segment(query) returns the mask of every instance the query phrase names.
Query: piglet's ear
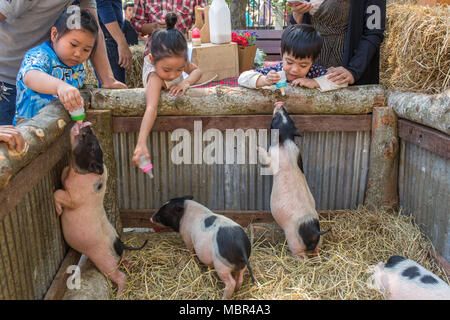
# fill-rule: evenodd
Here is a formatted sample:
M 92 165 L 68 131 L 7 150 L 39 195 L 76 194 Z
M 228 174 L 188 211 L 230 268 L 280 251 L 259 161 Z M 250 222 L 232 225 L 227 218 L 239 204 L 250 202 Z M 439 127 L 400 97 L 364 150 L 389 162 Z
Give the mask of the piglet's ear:
M 296 127 L 295 130 L 293 134 L 295 136 L 303 137 L 303 134 L 301 133 L 300 132 Z
M 93 162 L 89 163 L 88 170 L 89 172 L 94 173 L 101 175 L 103 174 L 103 166 L 99 163 L 95 161 L 91 161 Z
M 187 196 L 182 197 L 188 200 L 193 200 L 193 196 L 191 195 L 187 195 Z

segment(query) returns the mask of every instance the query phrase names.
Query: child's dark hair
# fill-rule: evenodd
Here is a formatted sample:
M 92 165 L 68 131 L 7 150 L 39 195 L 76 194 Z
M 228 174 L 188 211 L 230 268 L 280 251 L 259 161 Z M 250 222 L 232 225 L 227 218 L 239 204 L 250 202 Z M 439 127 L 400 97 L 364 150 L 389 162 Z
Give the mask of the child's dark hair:
M 130 2 L 132 3 L 128 2 L 129 3 L 126 3 L 123 7 L 124 12 L 128 7 L 130 7 L 134 8 L 134 3 Z
M 71 25 L 71 21 L 68 20 L 74 15 L 80 15 L 80 19 L 74 19 L 73 22 L 77 23 L 79 20 L 79 25 L 81 30 L 85 30 L 89 32 L 93 35 L 95 40 L 93 49 L 91 55 L 94 53 L 97 45 L 98 37 L 98 31 L 99 27 L 96 20 L 94 16 L 90 11 L 86 9 L 74 10 L 70 10 L 70 6 L 69 9 L 65 10 L 57 20 L 54 25 L 57 31 L 58 35 L 58 40 L 67 33 L 76 28 L 76 24 L 73 25 L 73 28 Z
M 170 12 L 165 15 L 166 30 L 162 29 L 157 30 L 152 34 L 151 41 L 151 46 L 150 51 L 153 57 L 153 62 L 154 64 L 158 61 L 164 58 L 169 57 L 177 56 L 179 57 L 184 56 L 187 60 L 187 42 L 185 36 L 178 30 L 174 28 L 177 21 L 177 17 L 175 13 Z
M 317 59 L 319 55 L 323 45 L 323 40 L 319 32 L 316 31 L 311 25 L 301 24 L 295 24 L 297 25 L 292 25 L 286 28 L 283 33 L 281 39 L 281 54 L 283 55 L 286 53 L 291 55 L 297 59 L 311 58 L 313 61 Z

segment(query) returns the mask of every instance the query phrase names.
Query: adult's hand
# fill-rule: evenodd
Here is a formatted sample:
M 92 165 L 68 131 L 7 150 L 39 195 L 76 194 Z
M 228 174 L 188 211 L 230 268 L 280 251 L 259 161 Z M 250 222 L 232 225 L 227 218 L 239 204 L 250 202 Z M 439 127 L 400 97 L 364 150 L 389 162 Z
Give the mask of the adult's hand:
M 23 148 L 25 144 L 25 142 L 21 134 L 16 128 L 12 126 L 7 125 L 5 126 L 0 126 L 0 142 L 5 142 L 11 150 L 12 149 L 16 149 L 16 151 L 20 152 Z
M 345 68 L 341 66 L 337 67 L 331 67 L 329 68 L 327 73 L 326 74 L 328 79 L 334 82 L 339 85 L 348 84 L 352 85 L 355 81 L 354 77 L 353 77 L 352 73 Z
M 166 28 L 166 24 L 165 20 L 160 20 L 160 21 L 144 24 L 141 29 L 141 32 L 145 35 L 151 35 L 155 30 L 160 29 L 164 29 Z
M 130 49 L 127 44 L 126 42 L 125 44 L 118 45 L 118 51 L 119 57 L 118 64 L 123 68 L 127 68 L 131 66 L 132 62 L 132 54 Z
M 128 88 L 127 85 L 113 78 L 111 80 L 107 82 L 103 82 L 102 84 L 102 88 L 111 89 L 126 89 Z
M 289 2 L 289 1 L 285 4 L 289 7 L 290 7 L 293 12 L 293 16 L 295 21 L 300 24 L 303 20 L 303 15 L 311 10 L 313 6 L 311 3 L 307 2 Z

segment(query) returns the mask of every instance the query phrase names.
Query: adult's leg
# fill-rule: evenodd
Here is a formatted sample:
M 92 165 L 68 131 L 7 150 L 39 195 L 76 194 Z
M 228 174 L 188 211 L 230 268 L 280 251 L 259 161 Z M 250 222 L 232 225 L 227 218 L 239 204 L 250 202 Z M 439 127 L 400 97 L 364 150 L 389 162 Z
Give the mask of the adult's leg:
M 16 108 L 16 88 L 15 84 L 13 85 L 1 82 L 0 83 L 0 125 L 12 125 L 15 114 Z

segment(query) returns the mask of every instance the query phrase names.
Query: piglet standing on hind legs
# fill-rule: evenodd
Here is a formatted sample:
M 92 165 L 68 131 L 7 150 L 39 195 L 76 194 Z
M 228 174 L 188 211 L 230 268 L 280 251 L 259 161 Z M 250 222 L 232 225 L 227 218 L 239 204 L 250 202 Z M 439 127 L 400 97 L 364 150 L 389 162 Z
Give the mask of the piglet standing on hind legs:
M 277 129 L 279 136 L 279 143 L 271 146 L 268 154 L 265 149 L 258 147 L 262 163 L 269 165 L 270 170 L 273 175 L 273 184 L 270 203 L 271 212 L 275 220 L 284 231 L 290 251 L 294 254 L 302 258 L 306 258 L 306 251 L 314 251 L 314 254 L 318 254 L 321 244 L 321 240 L 320 236 L 329 231 L 320 231 L 318 212 L 315 209 L 315 201 L 310 191 L 305 177 L 303 173 L 303 165 L 300 151 L 294 140 L 294 136 L 301 136 L 293 121 L 288 114 L 282 102 L 277 102 L 275 105 L 271 127 L 271 129 Z
M 54 194 L 54 198 L 57 215 L 61 217 L 62 228 L 64 237 L 69 246 L 88 257 L 102 273 L 112 280 L 118 287 L 117 297 L 122 299 L 122 293 L 125 288 L 126 276 L 118 268 L 124 249 L 133 250 L 138 250 L 144 247 L 147 241 L 139 248 L 128 247 L 122 243 L 116 231 L 107 218 L 103 204 L 106 189 L 107 175 L 107 169 L 103 162 L 103 154 L 98 140 L 88 122 L 81 123 L 75 123 L 71 130 L 70 139 L 72 152 L 69 166 L 63 170 L 61 179 L 64 189 L 56 190 Z
M 172 228 L 174 231 L 179 232 L 188 249 L 196 253 L 200 261 L 206 265 L 215 268 L 220 279 L 225 282 L 225 290 L 223 295 L 223 299 L 228 299 L 232 296 L 233 292 L 239 288 L 243 282 L 243 276 L 246 266 L 248 267 L 253 283 L 255 282 L 248 260 L 251 252 L 251 246 L 250 241 L 247 236 L 242 227 L 232 220 L 224 216 L 216 214 L 211 211 L 206 207 L 192 200 L 193 196 L 185 196 L 187 197 L 175 198 L 170 200 L 165 204 L 154 214 L 150 220 L 153 223 L 157 223 Z M 236 272 L 234 278 L 232 272 Z

